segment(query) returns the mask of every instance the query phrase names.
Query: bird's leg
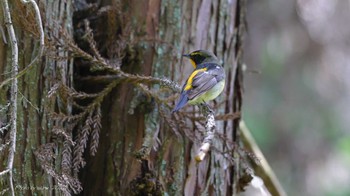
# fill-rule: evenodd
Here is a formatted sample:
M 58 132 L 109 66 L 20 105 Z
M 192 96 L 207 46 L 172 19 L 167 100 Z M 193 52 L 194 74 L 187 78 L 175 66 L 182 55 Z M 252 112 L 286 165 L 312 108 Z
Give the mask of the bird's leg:
M 210 113 L 212 113 L 213 115 L 214 112 L 207 103 L 203 101 L 203 103 L 201 103 L 202 108 L 201 106 L 202 110 L 201 112 L 203 113 L 207 113 L 205 114 Z

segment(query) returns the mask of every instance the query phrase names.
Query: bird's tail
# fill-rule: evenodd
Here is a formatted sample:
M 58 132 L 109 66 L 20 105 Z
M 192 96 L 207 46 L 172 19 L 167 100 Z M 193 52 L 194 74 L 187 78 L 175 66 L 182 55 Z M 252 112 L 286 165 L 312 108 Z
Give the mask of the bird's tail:
M 180 97 L 179 101 L 176 105 L 172 112 L 172 113 L 176 112 L 185 106 L 188 101 L 188 97 L 186 93 L 185 92 L 181 94 Z

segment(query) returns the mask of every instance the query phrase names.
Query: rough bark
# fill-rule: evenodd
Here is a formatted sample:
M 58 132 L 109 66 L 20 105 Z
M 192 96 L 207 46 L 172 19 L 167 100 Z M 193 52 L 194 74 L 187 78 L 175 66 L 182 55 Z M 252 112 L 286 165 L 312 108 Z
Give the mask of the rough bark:
M 160 108 L 152 100 L 130 84 L 119 84 L 104 102 L 102 111 L 104 118 L 102 126 L 100 145 L 96 157 L 89 157 L 81 176 L 84 188 L 83 195 L 96 194 L 136 194 L 135 184 L 144 185 L 151 181 L 155 184 L 160 183 L 165 191 L 171 195 L 196 195 L 203 193 L 218 195 L 229 195 L 237 191 L 236 172 L 238 167 L 232 166 L 232 162 L 219 153 L 212 152 L 203 162 L 197 164 L 194 158 L 198 150 L 202 136 L 203 127 L 196 122 L 186 121 L 186 131 L 179 127 L 182 136 L 176 135 L 159 113 Z M 133 38 L 135 58 L 122 62 L 121 69 L 134 74 L 160 76 L 169 76 L 173 79 L 182 83 L 187 75 L 192 71 L 192 67 L 180 58 L 182 53 L 188 52 L 198 49 L 205 49 L 213 51 L 222 59 L 228 75 L 227 84 L 224 95 L 216 103 L 225 103 L 216 109 L 218 113 L 233 113 L 241 110 L 234 99 L 236 88 L 242 88 L 235 81 L 238 58 L 242 51 L 238 51 L 241 40 L 237 34 L 240 22 L 238 18 L 236 1 L 170 1 L 150 0 L 148 1 L 125 1 L 121 3 L 127 18 L 131 19 L 131 26 Z M 217 138 L 214 143 L 215 149 L 222 152 L 234 150 L 233 142 L 236 137 L 236 131 L 237 121 L 229 121 L 224 123 L 218 122 L 217 132 L 227 138 L 228 144 Z M 149 157 L 143 161 L 138 160 L 133 154 L 143 147 L 147 131 L 154 136 Z M 94 29 L 98 35 L 101 30 L 106 32 L 113 31 L 114 26 L 99 24 Z M 112 40 L 108 39 L 98 40 L 98 46 L 107 45 Z M 134 34 L 136 30 L 143 32 L 138 36 Z M 176 115 L 177 121 L 182 121 L 181 117 Z M 114 5 L 105 0 L 105 5 Z M 133 106 L 135 99 L 138 104 Z M 95 85 L 90 83 L 88 88 Z M 167 117 L 171 115 L 168 110 Z
M 41 9 L 41 16 L 45 23 L 43 24 L 37 24 L 35 15 L 35 11 L 33 7 L 20 1 L 10 1 L 10 9 L 13 20 L 13 24 L 18 42 L 19 54 L 19 68 L 22 70 L 29 65 L 39 52 L 40 36 L 40 30 L 37 25 L 43 25 L 47 36 L 46 43 L 46 55 L 42 59 L 39 54 L 39 60 L 34 63 L 31 69 L 26 72 L 23 76 L 18 78 L 18 100 L 17 104 L 18 108 L 17 117 L 17 142 L 15 155 L 13 180 L 14 180 L 15 195 L 30 195 L 35 193 L 44 194 L 57 194 L 61 192 L 57 187 L 57 182 L 54 181 L 52 176 L 48 175 L 42 169 L 42 164 L 35 155 L 41 147 L 51 143 L 51 148 L 47 149 L 49 154 L 56 158 L 55 161 L 51 159 L 49 165 L 52 169 L 58 173 L 61 169 L 59 153 L 60 154 L 62 150 L 62 141 L 59 136 L 52 133 L 53 120 L 51 114 L 59 109 L 65 108 L 69 114 L 69 104 L 64 104 L 58 107 L 60 101 L 48 98 L 48 92 L 57 80 L 69 86 L 72 81 L 72 63 L 66 58 L 57 61 L 57 57 L 64 57 L 67 53 L 54 51 L 49 47 L 49 40 L 58 35 L 58 27 L 61 26 L 71 32 L 72 20 L 72 9 L 70 1 L 40 1 L 39 6 Z M 10 77 L 6 74 L 10 69 L 11 59 L 6 57 L 11 53 L 7 43 L 1 42 L 0 50 L 2 62 L 0 66 L 1 73 L 1 83 Z M 7 97 L 6 93 L 10 85 L 6 85 L 1 90 L 1 102 L 2 106 L 6 104 Z M 8 194 L 8 184 L 3 180 L 0 185 L 1 194 Z M 1 134 L 1 144 L 7 143 L 8 131 Z M 1 152 L 0 161 L 2 163 L 6 162 L 6 148 Z M 8 124 L 5 114 L 1 112 L 1 124 Z M 3 33 L 3 40 L 6 40 L 8 35 Z M 1 164 L 0 169 L 4 169 L 3 164 Z

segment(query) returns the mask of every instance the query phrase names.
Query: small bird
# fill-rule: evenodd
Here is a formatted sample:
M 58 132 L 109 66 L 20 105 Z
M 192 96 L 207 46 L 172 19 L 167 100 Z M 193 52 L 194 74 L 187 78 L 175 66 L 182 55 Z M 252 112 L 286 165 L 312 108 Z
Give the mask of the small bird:
M 219 63 L 219 61 L 216 56 L 212 53 L 208 51 L 204 50 L 198 50 L 182 56 L 189 58 L 194 68 L 194 70 L 188 78 L 183 86 L 180 97 L 175 107 L 172 112 L 176 112 L 182 108 L 188 103 L 192 105 L 203 103 L 214 99 L 221 94 L 224 88 L 225 84 L 225 71 L 223 67 Z

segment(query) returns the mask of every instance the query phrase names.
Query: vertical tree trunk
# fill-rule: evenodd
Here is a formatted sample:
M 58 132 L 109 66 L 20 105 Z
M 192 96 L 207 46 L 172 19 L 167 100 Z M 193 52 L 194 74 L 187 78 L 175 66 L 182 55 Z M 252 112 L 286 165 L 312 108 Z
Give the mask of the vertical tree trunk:
M 137 191 L 137 187 L 146 186 L 148 182 L 154 182 L 153 189 L 149 186 L 150 193 L 157 194 L 156 188 L 158 183 L 162 185 L 164 191 L 171 195 L 197 195 L 203 193 L 218 195 L 230 195 L 236 191 L 237 184 L 234 171 L 239 171 L 232 166 L 232 162 L 219 153 L 212 153 L 202 162 L 197 164 L 194 159 L 202 137 L 200 133 L 205 128 L 192 121 L 182 122 L 185 127 L 176 127 L 183 134 L 179 137 L 169 125 L 168 121 L 158 113 L 164 110 L 154 103 L 152 99 L 130 84 L 123 83 L 116 86 L 115 90 L 105 99 L 102 109 L 103 120 L 101 133 L 100 144 L 96 157 L 89 157 L 81 176 L 84 188 L 84 195 L 98 194 L 109 195 L 117 193 L 123 195 L 138 194 L 147 190 L 147 187 Z M 236 75 L 237 61 L 241 52 L 238 48 L 241 41 L 238 36 L 239 15 L 237 13 L 238 7 L 236 1 L 213 1 L 209 0 L 197 1 L 171 1 L 149 0 L 147 1 L 125 1 L 121 2 L 122 13 L 130 22 L 131 31 L 128 38 L 130 43 L 134 43 L 127 59 L 122 61 L 121 69 L 134 74 L 170 77 L 183 84 L 185 78 L 192 71 L 192 67 L 186 61 L 182 61 L 181 54 L 199 49 L 205 49 L 213 51 L 223 61 L 227 74 L 226 91 L 217 103 L 223 103 L 217 109 L 218 113 L 233 113 L 241 110 L 234 99 L 234 90 L 240 86 L 234 83 Z M 219 139 L 214 141 L 215 148 L 221 152 L 234 150 L 232 143 L 237 136 L 235 134 L 237 123 L 232 121 L 218 122 L 217 129 L 218 133 L 228 138 L 231 142 L 226 143 Z M 104 34 L 102 40 L 97 38 L 98 45 L 103 46 L 115 41 L 104 37 L 116 27 L 98 22 L 94 29 L 95 34 Z M 146 145 L 148 140 L 147 133 L 152 135 L 150 156 L 141 162 L 136 158 L 135 153 Z M 107 21 L 113 20 L 113 14 L 109 13 Z M 175 115 L 176 121 L 183 121 L 180 116 Z M 165 116 L 172 118 L 169 109 Z M 97 84 L 88 83 L 88 89 Z M 156 91 L 160 91 L 159 87 L 152 86 Z M 112 7 L 116 4 L 104 2 Z
M 46 35 L 45 46 L 46 56 L 35 62 L 30 70 L 26 72 L 24 76 L 18 78 L 18 92 L 17 135 L 16 150 L 15 154 L 13 179 L 14 183 L 15 195 L 23 195 L 42 194 L 47 195 L 58 194 L 62 191 L 57 186 L 57 181 L 53 180 L 53 176 L 60 175 L 61 171 L 61 164 L 60 164 L 63 145 L 61 137 L 58 133 L 52 133 L 53 125 L 52 114 L 60 110 L 65 110 L 66 115 L 70 113 L 70 107 L 68 103 L 63 103 L 56 99 L 49 98 L 48 93 L 55 83 L 59 82 L 68 86 L 72 84 L 72 64 L 70 60 L 66 58 L 67 52 L 60 51 L 58 46 L 50 46 L 50 41 L 55 37 L 59 37 L 59 27 L 65 28 L 68 32 L 72 32 L 72 6 L 71 1 L 40 1 L 41 15 L 44 24 L 37 24 L 36 18 L 33 6 L 21 2 L 22 1 L 9 1 L 11 15 L 19 49 L 19 66 L 21 70 L 30 64 L 36 55 L 38 55 L 40 35 L 38 25 L 43 25 Z M 1 82 L 9 78 L 8 72 L 11 64 L 9 43 L 2 42 L 8 38 L 8 35 L 3 32 L 0 47 L 0 58 L 3 63 L 0 64 L 0 69 L 1 73 L 0 78 Z M 9 89 L 9 85 L 5 85 L 0 94 L 1 106 L 6 105 L 8 100 L 7 93 Z M 1 180 L 0 187 L 1 193 L 5 195 L 9 194 L 7 181 Z M 0 162 L 5 163 L 8 158 L 7 153 L 8 148 L 6 144 L 1 152 Z M 0 141 L 2 145 L 8 142 L 9 129 L 0 134 L 2 135 Z M 5 114 L 6 110 L 2 110 L 0 124 L 4 125 L 8 123 L 8 119 Z M 0 171 L 5 169 L 5 164 L 0 164 Z M 39 160 L 38 155 L 46 156 Z M 0 178 L 7 179 L 6 174 Z M 49 176 L 46 172 L 48 171 L 52 171 Z M 1 9 L 1 16 L 3 16 L 3 9 Z M 43 173 L 43 168 L 47 169 Z

